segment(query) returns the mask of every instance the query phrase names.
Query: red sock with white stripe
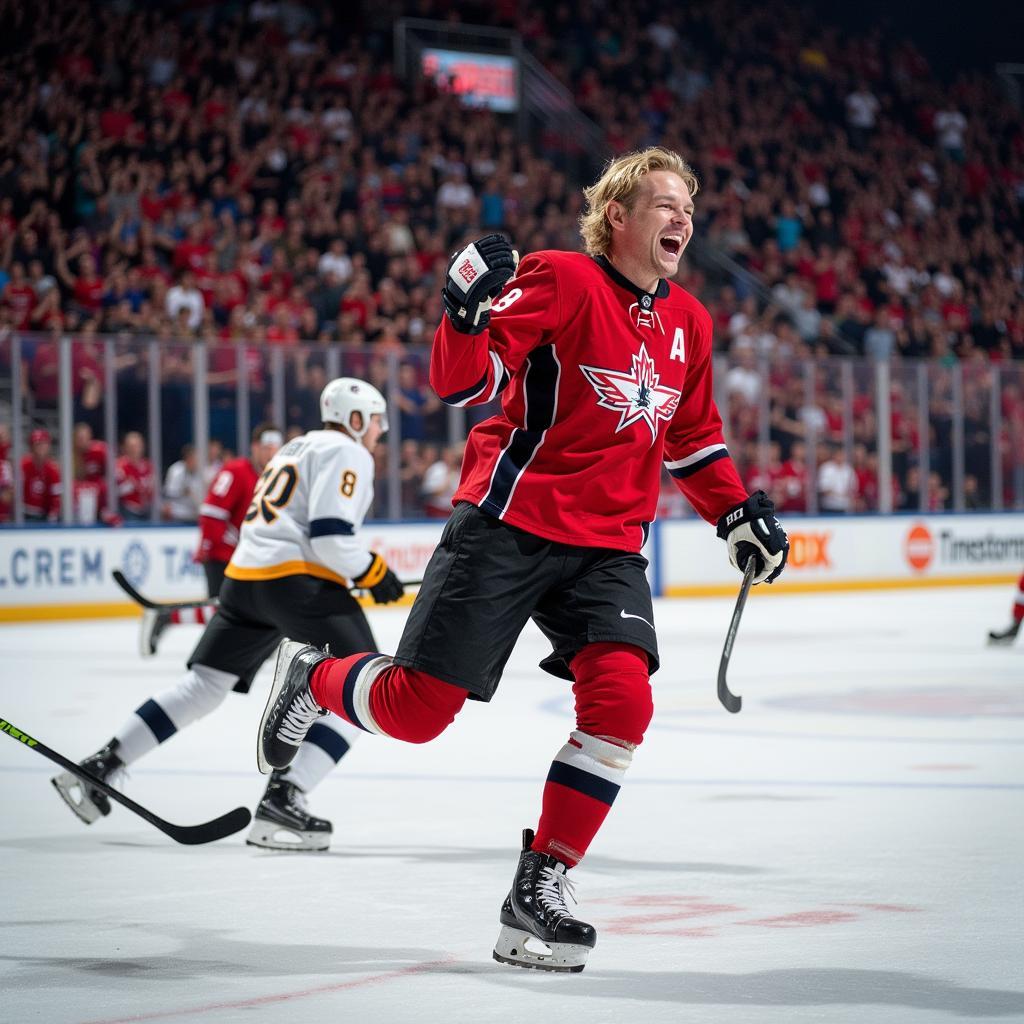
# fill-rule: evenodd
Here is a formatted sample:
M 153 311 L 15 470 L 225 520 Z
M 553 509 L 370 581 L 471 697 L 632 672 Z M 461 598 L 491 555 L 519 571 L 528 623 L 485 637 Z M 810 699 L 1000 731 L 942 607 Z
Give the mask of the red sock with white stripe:
M 434 738 L 450 724 L 467 699 L 467 691 L 420 671 L 391 665 L 388 657 L 368 652 L 340 659 L 327 659 L 316 666 L 310 678 L 310 691 L 316 702 L 362 730 L 413 743 L 424 743 Z
M 640 744 L 653 712 L 646 653 L 630 644 L 598 643 L 586 646 L 572 661 L 578 727 L 553 760 L 543 791 L 542 810 L 532 849 L 551 854 L 571 868 L 582 858 L 611 809 L 636 747 Z
M 540 820 L 532 847 L 536 851 L 551 854 L 571 868 L 579 862 L 610 811 L 632 757 L 632 750 L 578 731 L 571 733 L 569 741 L 556 755 L 544 786 Z
M 209 605 L 203 605 L 194 607 L 176 608 L 170 612 L 170 623 L 175 624 L 207 624 L 212 618 L 216 610 L 215 606 Z

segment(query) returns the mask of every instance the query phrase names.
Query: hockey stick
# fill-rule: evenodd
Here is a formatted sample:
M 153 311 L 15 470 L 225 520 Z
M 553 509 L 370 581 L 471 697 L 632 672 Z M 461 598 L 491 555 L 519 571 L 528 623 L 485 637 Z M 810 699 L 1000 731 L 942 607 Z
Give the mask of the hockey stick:
M 99 790 L 118 803 L 126 807 L 180 844 L 195 845 L 209 843 L 229 836 L 246 827 L 251 821 L 250 811 L 244 807 L 239 807 L 215 819 L 193 826 L 175 825 L 161 818 L 135 802 L 89 772 L 16 727 L 7 720 L 0 718 L 0 731 L 51 760 L 76 776 L 91 787 Z
M 747 561 L 739 594 L 736 601 L 719 665 L 717 685 L 719 699 L 726 710 L 732 713 L 738 713 L 742 706 L 742 697 L 732 693 L 729 689 L 726 676 L 733 646 L 740 621 L 756 569 L 757 559 L 751 555 Z
M 186 601 L 156 601 L 146 597 L 137 590 L 126 578 L 121 570 L 115 569 L 112 573 L 112 577 L 125 594 L 144 609 L 154 609 L 164 611 L 171 611 L 212 605 L 216 607 L 218 602 L 216 598 L 210 598 Z M 422 584 L 422 579 L 403 581 L 404 586 L 418 586 Z M 350 590 L 367 589 L 352 586 Z
M 217 598 L 207 598 L 196 600 L 168 602 L 160 602 L 149 599 L 140 593 L 127 579 L 121 570 L 115 568 L 112 572 L 112 578 L 128 597 L 145 609 L 155 609 L 168 611 L 206 606 L 217 603 Z

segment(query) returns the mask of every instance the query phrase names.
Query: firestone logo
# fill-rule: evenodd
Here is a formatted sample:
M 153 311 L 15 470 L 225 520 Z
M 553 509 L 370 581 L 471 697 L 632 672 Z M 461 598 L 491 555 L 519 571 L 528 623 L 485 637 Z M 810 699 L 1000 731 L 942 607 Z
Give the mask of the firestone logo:
M 930 530 L 923 524 L 919 523 L 912 526 L 906 536 L 904 543 L 904 553 L 907 561 L 911 568 L 917 571 L 922 572 L 928 568 L 934 560 L 936 551 L 935 540 Z

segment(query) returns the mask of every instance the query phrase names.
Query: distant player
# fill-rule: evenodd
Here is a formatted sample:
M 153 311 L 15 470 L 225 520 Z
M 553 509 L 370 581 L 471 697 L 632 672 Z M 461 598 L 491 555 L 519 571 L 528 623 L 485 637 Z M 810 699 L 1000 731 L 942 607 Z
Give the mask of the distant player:
M 341 654 L 376 648 L 364 611 L 348 589 L 349 582 L 368 590 L 378 604 L 397 601 L 405 588 L 379 555 L 367 551 L 358 534 L 373 497 L 374 462 L 372 453 L 387 424 L 385 400 L 375 388 L 351 377 L 330 381 L 319 399 L 324 429 L 310 432 L 286 444 L 266 465 L 244 518 L 239 543 L 226 570 L 217 611 L 188 661 L 188 670 L 176 685 L 143 703 L 105 746 L 81 763 L 104 781 L 219 705 L 230 691 L 247 692 L 258 669 L 286 634 Z M 318 722 L 305 738 L 291 767 L 273 774 L 260 803 L 247 841 L 252 845 L 276 849 L 326 850 L 330 843 L 331 822 L 310 815 L 304 799 L 346 752 L 357 731 L 345 721 Z M 110 812 L 109 798 L 65 772 L 52 781 L 70 807 L 87 824 Z
M 990 645 L 999 646 L 1007 646 L 1013 644 L 1021 630 L 1021 624 L 1024 619 L 1024 573 L 1019 580 L 1012 610 L 1012 622 L 1005 630 L 999 631 L 994 630 L 989 632 L 988 641 Z
M 226 568 L 238 543 L 243 518 L 249 507 L 260 474 L 283 443 L 282 433 L 273 424 L 262 424 L 253 431 L 249 457 L 241 456 L 225 463 L 214 478 L 200 508 L 200 540 L 195 560 L 202 564 L 206 577 L 209 598 L 218 597 Z M 143 658 L 154 655 L 163 632 L 171 624 L 205 624 L 212 618 L 215 608 L 210 604 L 177 609 L 145 609 L 142 616 L 139 645 Z
M 61 499 L 61 482 L 59 466 L 51 457 L 52 441 L 49 431 L 40 428 L 32 431 L 29 438 L 31 452 L 22 457 L 21 465 L 24 517 L 27 522 L 55 522 L 59 518 Z
M 493 956 L 505 963 L 549 970 L 582 971 L 597 932 L 567 907 L 568 871 L 582 859 L 610 809 L 653 713 L 650 677 L 660 662 L 643 547 L 657 507 L 663 465 L 698 512 L 727 540 L 730 560 L 738 569 L 755 559 L 755 582 L 773 581 L 783 569 L 789 544 L 763 492 L 748 497 L 724 444 L 720 417 L 712 398 L 710 314 L 693 296 L 671 282 L 691 234 L 696 177 L 678 154 L 656 148 L 618 158 L 586 194 L 588 209 L 580 224 L 589 255 L 552 251 L 531 254 L 516 272 L 516 256 L 506 238 L 492 234 L 458 252 L 449 265 L 443 296 L 445 314 L 434 338 L 430 371 L 432 386 L 448 405 L 484 404 L 502 395 L 502 410 L 471 430 L 455 503 L 394 657 L 367 653 L 339 659 L 290 640 L 282 644 L 257 747 L 263 772 L 288 764 L 304 732 L 329 709 L 367 731 L 419 744 L 445 730 L 469 697 L 490 700 L 522 628 L 532 617 L 552 645 L 541 667 L 572 684 L 577 725 L 556 755 L 544 786 L 538 828 L 525 830 L 517 871 L 499 914 L 501 928 Z

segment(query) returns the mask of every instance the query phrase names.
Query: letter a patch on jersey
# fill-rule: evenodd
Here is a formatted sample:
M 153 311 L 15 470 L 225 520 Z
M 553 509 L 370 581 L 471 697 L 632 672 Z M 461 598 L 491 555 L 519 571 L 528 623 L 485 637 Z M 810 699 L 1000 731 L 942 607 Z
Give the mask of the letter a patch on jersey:
M 669 421 L 675 412 L 681 396 L 680 392 L 660 385 L 660 377 L 651 358 L 642 343 L 639 353 L 633 357 L 631 371 L 627 373 L 593 366 L 580 366 L 581 370 L 597 393 L 600 407 L 619 412 L 620 418 L 615 433 L 641 420 L 647 424 L 652 434 L 651 445 L 656 440 L 661 420 Z

